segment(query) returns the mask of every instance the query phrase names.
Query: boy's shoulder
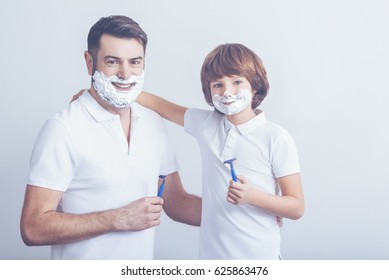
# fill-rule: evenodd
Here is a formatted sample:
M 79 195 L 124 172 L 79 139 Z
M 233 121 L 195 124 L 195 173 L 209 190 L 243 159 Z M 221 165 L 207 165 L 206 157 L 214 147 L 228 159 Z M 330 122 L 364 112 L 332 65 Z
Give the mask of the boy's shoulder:
M 184 118 L 184 123 L 185 131 L 193 135 L 200 133 L 202 134 L 206 131 L 213 130 L 220 126 L 220 123 L 223 119 L 224 115 L 213 110 L 209 110 L 194 108 L 190 108 L 186 110 Z
M 288 141 L 294 141 L 293 138 L 287 129 L 278 124 L 274 123 L 270 121 L 266 121 L 262 129 L 266 136 L 267 136 L 268 140 L 274 143 L 280 141 L 278 140 L 290 142 Z
M 203 109 L 199 108 L 188 108 L 185 114 L 186 115 L 187 115 L 194 118 L 197 117 L 201 117 L 212 118 L 216 119 L 223 118 L 224 115 L 216 110 Z

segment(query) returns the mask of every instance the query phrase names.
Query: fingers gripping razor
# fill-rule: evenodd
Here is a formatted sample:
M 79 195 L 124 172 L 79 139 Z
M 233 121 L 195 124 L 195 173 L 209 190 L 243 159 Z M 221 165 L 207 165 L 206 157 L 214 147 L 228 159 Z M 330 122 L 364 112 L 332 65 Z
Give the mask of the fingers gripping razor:
M 159 188 L 157 196 L 162 198 L 162 194 L 165 186 L 165 177 L 167 176 L 163 175 L 160 175 L 159 178 L 161 178 L 163 180 L 162 183 Z
M 228 164 L 230 165 L 231 173 L 233 181 L 237 182 L 237 179 L 236 174 L 234 168 L 233 161 L 237 160 L 235 159 L 237 158 L 234 158 L 224 161 L 224 164 Z

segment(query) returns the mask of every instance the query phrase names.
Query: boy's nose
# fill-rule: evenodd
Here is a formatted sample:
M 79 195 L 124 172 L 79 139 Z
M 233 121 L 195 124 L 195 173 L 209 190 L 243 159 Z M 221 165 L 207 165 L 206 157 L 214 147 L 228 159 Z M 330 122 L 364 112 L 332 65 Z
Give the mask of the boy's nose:
M 225 90 L 224 97 L 228 97 L 227 98 L 232 96 L 232 94 L 228 89 L 226 92 Z

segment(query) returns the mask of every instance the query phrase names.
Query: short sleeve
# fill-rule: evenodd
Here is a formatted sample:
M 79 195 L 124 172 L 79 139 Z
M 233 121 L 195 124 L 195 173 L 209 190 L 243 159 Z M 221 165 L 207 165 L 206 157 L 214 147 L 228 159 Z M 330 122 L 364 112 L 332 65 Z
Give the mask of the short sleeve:
M 45 124 L 41 130 L 36 142 L 34 146 L 30 162 L 30 170 L 28 180 L 28 184 L 43 187 L 60 191 L 66 191 L 71 181 L 74 176 L 76 163 L 74 148 L 69 133 L 63 124 L 59 121 L 55 119 L 50 119 Z
M 166 139 L 166 147 L 165 147 L 163 155 L 161 164 L 160 173 L 162 175 L 168 175 L 175 172 L 179 169 L 179 166 L 176 157 L 172 142 L 171 141 L 167 135 Z M 165 134 L 167 134 L 165 126 L 164 125 Z
M 298 153 L 296 145 L 294 140 L 290 134 L 287 131 L 283 130 L 274 141 L 272 144 L 271 155 L 271 161 L 275 177 L 278 178 L 285 176 L 294 174 L 300 172 L 300 167 Z
M 214 112 L 212 111 L 193 108 L 191 108 L 186 110 L 184 117 L 184 128 L 187 133 L 197 138 L 198 133 L 201 131 L 201 127 L 205 122 Z

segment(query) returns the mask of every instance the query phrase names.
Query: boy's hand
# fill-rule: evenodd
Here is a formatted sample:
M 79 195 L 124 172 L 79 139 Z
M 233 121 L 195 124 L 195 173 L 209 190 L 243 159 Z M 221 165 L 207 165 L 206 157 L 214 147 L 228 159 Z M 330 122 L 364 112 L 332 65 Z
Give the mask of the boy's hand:
M 249 204 L 253 205 L 253 203 L 255 196 L 261 195 L 262 192 L 250 184 L 247 179 L 242 175 L 238 175 L 237 177 L 240 182 L 236 182 L 232 180 L 230 181 L 230 185 L 228 189 L 227 200 L 231 203 L 235 205 L 245 204 Z M 283 217 L 279 216 L 276 216 L 276 220 L 279 227 L 283 227 Z
M 77 94 L 73 96 L 70 102 L 70 103 L 76 100 L 82 95 L 85 90 L 80 90 Z
M 238 180 L 242 183 L 236 182 L 232 180 L 230 181 L 230 185 L 228 189 L 227 200 L 231 203 L 236 205 L 241 204 L 250 204 L 254 195 L 255 188 L 253 187 L 243 175 L 239 175 L 237 176 Z
M 283 217 L 277 216 L 276 217 L 277 223 L 280 228 L 283 226 Z

